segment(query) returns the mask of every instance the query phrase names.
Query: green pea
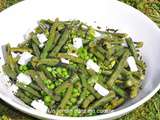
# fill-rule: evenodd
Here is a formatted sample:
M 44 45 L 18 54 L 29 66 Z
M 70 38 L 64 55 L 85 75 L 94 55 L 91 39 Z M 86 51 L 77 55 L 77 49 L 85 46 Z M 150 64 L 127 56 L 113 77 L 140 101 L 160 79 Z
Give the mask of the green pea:
M 80 93 L 75 93 L 71 96 L 76 97 L 80 96 Z
M 52 68 L 51 67 L 47 67 L 47 71 L 52 72 Z
M 52 99 L 50 96 L 45 96 L 44 99 L 45 103 L 48 103 L 46 104 L 51 103 Z
M 55 71 L 53 71 L 51 72 L 53 77 L 56 77 L 57 72 Z
M 20 71 L 24 71 L 28 70 L 28 69 L 27 65 L 22 65 L 19 67 Z
M 77 102 L 77 99 L 75 98 L 71 98 L 70 100 L 73 104 Z
M 80 115 L 81 111 L 77 108 L 78 109 L 74 109 L 73 114 L 74 117 L 78 117 Z
M 48 79 L 43 81 L 45 85 L 48 85 L 52 83 L 52 81 Z
M 57 73 L 61 74 L 62 72 L 62 68 L 58 67 L 56 70 Z
M 78 89 L 74 88 L 73 88 L 72 92 L 74 93 L 78 93 L 80 91 Z
M 74 105 L 71 103 L 73 102 L 71 102 L 66 103 L 70 106 Z
M 61 83 L 63 83 L 65 81 L 61 79 L 57 80 Z
M 47 88 L 52 90 L 53 89 L 55 88 L 55 85 L 53 84 L 49 85 L 48 84 Z
M 57 86 L 59 86 L 61 83 L 58 81 L 56 81 L 55 84 Z

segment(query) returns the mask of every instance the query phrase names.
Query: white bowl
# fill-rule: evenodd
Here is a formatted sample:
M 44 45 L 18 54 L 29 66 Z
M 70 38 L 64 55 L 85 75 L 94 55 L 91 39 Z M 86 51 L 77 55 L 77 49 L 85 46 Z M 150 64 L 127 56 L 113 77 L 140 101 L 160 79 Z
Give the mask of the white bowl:
M 2 75 L 0 77 L 0 98 L 17 109 L 30 115 L 34 116 L 38 118 L 49 119 L 58 119 L 67 120 L 65 119 L 74 120 L 82 119 L 84 120 L 88 119 L 92 120 L 103 119 L 111 119 L 119 117 L 131 111 L 139 106 L 148 100 L 159 90 L 160 86 L 160 81 L 159 77 L 160 73 L 160 67 L 159 63 L 160 57 L 159 51 L 160 53 L 160 30 L 150 19 L 140 12 L 133 8 L 129 6 L 119 2 L 115 0 L 27 0 L 13 6 L 6 10 L 0 13 L 0 47 L 7 43 L 11 43 L 13 46 L 22 41 L 24 35 L 29 29 L 33 29 L 37 25 L 37 21 L 43 18 L 49 19 L 54 19 L 58 17 L 62 20 L 75 19 L 79 19 L 88 23 L 95 26 L 96 24 L 104 27 L 107 26 L 111 28 L 115 28 L 127 33 L 136 41 L 140 40 L 144 41 L 144 46 L 141 51 L 144 59 L 147 64 L 147 74 L 145 79 L 143 82 L 143 87 L 139 94 L 137 98 L 129 101 L 119 108 L 108 114 L 99 115 L 91 117 L 81 117 L 77 118 L 71 117 L 63 117 L 41 113 L 26 105 L 17 98 L 10 92 Z M 0 56 L 1 58 L 0 63 L 0 67 L 4 62 L 2 53 L 2 49 L 0 49 Z

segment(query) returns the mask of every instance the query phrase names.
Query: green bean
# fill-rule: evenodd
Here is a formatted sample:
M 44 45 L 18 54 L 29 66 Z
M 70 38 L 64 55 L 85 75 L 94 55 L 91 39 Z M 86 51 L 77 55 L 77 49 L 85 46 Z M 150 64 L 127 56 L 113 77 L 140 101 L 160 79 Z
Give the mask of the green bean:
M 136 43 L 136 48 L 142 48 L 143 46 L 143 42 L 134 42 L 135 45 Z
M 39 59 L 40 55 L 40 51 L 38 47 L 35 43 L 32 43 L 32 45 L 33 51 L 37 58 L 38 57 Z
M 112 109 L 115 109 L 116 108 L 125 102 L 125 99 L 123 98 L 119 98 L 121 99 L 114 99 L 111 101 L 112 107 Z
M 66 42 L 68 40 L 69 36 L 69 32 L 67 28 L 66 28 L 61 37 L 59 40 L 59 41 L 55 47 L 53 49 L 50 54 L 50 56 L 54 56 L 55 54 L 59 52 Z
M 102 71 L 102 74 L 107 75 L 107 76 L 112 74 L 113 71 L 111 70 L 106 70 Z
M 72 62 L 79 63 L 84 63 L 84 62 L 81 58 L 72 56 L 65 53 L 58 53 L 56 56 L 56 57 L 61 58 L 63 58 L 71 60 Z
M 52 79 L 53 79 L 53 78 L 52 74 L 48 71 L 45 65 L 39 65 L 38 68 L 40 71 L 44 72 L 47 78 Z
M 90 51 L 92 53 L 98 58 L 103 61 L 104 61 L 105 58 L 103 54 L 98 51 L 96 51 L 96 49 L 91 48 Z
M 58 105 L 58 109 L 64 109 L 66 105 L 69 101 L 69 97 L 70 98 L 72 93 L 73 85 L 70 85 L 68 88 L 66 93 L 59 106 Z
M 38 64 L 38 66 L 41 65 L 45 64 L 46 65 L 53 66 L 57 65 L 60 61 L 59 59 L 51 58 L 45 58 L 47 59 L 42 59 L 38 60 L 37 66 Z
M 86 88 L 87 88 L 87 85 L 86 76 L 83 72 L 83 74 L 80 74 L 79 76 L 81 80 L 82 84 L 83 87 Z
M 80 80 L 79 76 L 75 73 L 71 76 L 70 80 L 73 84 L 77 82 L 79 80 Z
M 113 92 L 114 91 L 119 95 L 124 98 L 127 98 L 127 93 L 121 88 L 115 85 L 113 85 L 112 88 Z
M 32 53 L 34 51 L 32 49 L 28 48 L 10 48 L 11 52 L 19 52 L 23 53 L 24 52 L 28 52 Z
M 90 104 L 95 100 L 95 97 L 93 95 L 89 95 L 83 102 L 81 107 L 83 108 L 87 108 L 89 105 Z
M 41 58 L 46 58 L 48 56 L 48 52 L 54 47 L 52 46 L 56 36 L 56 30 L 58 26 L 59 22 L 59 21 L 60 20 L 56 19 L 51 28 L 48 40 L 46 43 L 44 48 L 41 54 Z
M 130 51 L 134 57 L 136 61 L 138 60 L 138 56 L 136 50 L 134 43 L 131 38 L 127 38 L 129 39 L 126 39 L 126 41 L 130 50 Z
M 41 44 L 37 37 L 37 35 L 33 33 L 32 36 L 32 42 L 33 42 L 38 46 Z
M 39 99 L 38 98 L 27 91 L 24 91 L 23 89 L 23 91 L 26 96 L 27 97 L 33 100 Z
M 115 83 L 114 82 L 118 77 L 125 64 L 127 57 L 128 59 L 129 54 L 128 50 L 126 50 L 120 60 L 114 71 L 111 76 L 107 82 L 107 84 L 109 87 L 113 87 L 111 86 Z
M 137 97 L 139 89 L 139 87 L 137 86 L 133 86 L 132 88 L 131 86 L 130 97 L 130 98 L 134 98 Z
M 23 90 L 28 92 L 37 97 L 40 98 L 42 96 L 38 93 L 40 92 L 38 92 L 32 88 L 28 86 L 21 83 L 16 83 L 17 86 Z
M 2 68 L 5 74 L 6 74 L 11 78 L 14 80 L 15 80 L 17 76 L 16 72 L 11 70 L 10 66 L 7 64 L 6 64 L 2 66 Z
M 43 84 L 42 80 L 46 80 L 46 78 L 44 79 L 42 79 L 42 76 L 44 76 L 44 73 L 43 72 L 39 72 L 39 73 L 33 70 L 28 70 L 30 71 L 26 71 L 26 74 L 30 75 L 32 78 L 42 90 L 46 92 L 48 95 L 53 96 L 53 95 L 52 91 L 48 90 L 46 86 Z
M 103 54 L 107 54 L 107 49 L 106 51 L 103 47 L 97 46 L 96 45 L 96 49 Z
M 72 84 L 68 81 L 64 82 L 60 87 L 59 85 L 56 89 L 55 87 L 54 93 L 56 94 L 59 94 L 71 85 Z
M 103 105 L 109 102 L 114 98 L 116 97 L 114 96 L 116 96 L 114 92 L 110 92 L 107 96 L 105 96 L 100 99 L 96 101 L 92 104 L 89 106 L 89 110 L 91 110 Z
M 55 39 L 53 43 L 53 49 L 57 44 L 58 40 L 60 39 L 61 35 L 57 30 L 56 32 Z
M 141 82 L 135 79 L 130 79 L 128 80 L 127 80 L 125 84 L 127 86 L 125 87 L 130 87 L 135 85 L 139 85 L 140 83 Z
M 29 86 L 37 91 L 41 91 L 41 88 L 38 88 L 40 87 L 33 83 L 30 83 Z
M 14 59 L 11 54 L 11 48 L 9 44 L 8 44 L 4 46 L 5 51 L 4 55 L 5 54 L 4 56 L 5 62 L 9 65 L 11 69 L 14 74 L 18 71 L 17 69 L 17 65 L 15 60 Z
M 77 104 L 78 106 L 82 104 L 82 103 L 85 99 L 87 96 L 87 90 L 88 89 L 84 88 L 83 87 L 82 92 L 79 99 Z
M 31 104 L 32 100 L 32 99 L 26 96 L 22 91 L 18 90 L 18 93 L 17 91 L 16 96 L 20 98 L 23 102 L 29 105 Z
M 89 91 L 98 99 L 102 97 L 94 88 L 88 85 L 87 86 L 88 91 Z

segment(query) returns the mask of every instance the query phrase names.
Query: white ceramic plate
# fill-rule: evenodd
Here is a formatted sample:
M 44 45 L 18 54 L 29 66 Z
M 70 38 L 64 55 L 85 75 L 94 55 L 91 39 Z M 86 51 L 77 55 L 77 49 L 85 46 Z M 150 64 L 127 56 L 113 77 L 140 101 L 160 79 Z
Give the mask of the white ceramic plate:
M 160 67 L 159 63 L 160 57 L 159 51 L 160 53 L 160 31 L 158 27 L 148 18 L 143 14 L 131 7 L 115 0 L 27 0 L 20 3 L 0 13 L 0 46 L 1 46 L 9 42 L 13 45 L 16 45 L 23 40 L 23 36 L 29 29 L 33 29 L 37 25 L 37 21 L 43 18 L 49 19 L 54 19 L 58 17 L 62 20 L 75 19 L 79 19 L 88 23 L 88 24 L 95 25 L 95 20 L 97 25 L 101 25 L 103 27 L 107 26 L 111 28 L 115 28 L 127 33 L 136 41 L 140 40 L 144 41 L 144 46 L 141 51 L 146 62 L 148 67 L 146 77 L 143 83 L 143 88 L 140 92 L 138 97 L 133 100 L 129 101 L 121 107 L 110 113 L 96 116 L 92 117 L 84 117 L 83 116 L 83 120 L 88 119 L 92 120 L 103 119 L 111 119 L 116 118 L 125 114 L 131 111 L 139 106 L 145 102 L 149 99 L 159 90 L 160 86 L 160 80 L 158 75 L 160 75 Z M 25 105 L 18 99 L 8 91 L 8 87 L 5 85 L 5 81 L 1 75 L 0 78 L 0 98 L 14 107 L 19 110 L 26 113 L 39 118 L 57 119 L 61 119 L 65 120 L 67 119 L 71 120 L 82 119 L 82 118 L 60 117 L 58 116 L 41 113 Z M 0 49 L 0 55 L 1 59 L 0 62 L 0 66 L 4 63 L 2 53 L 2 49 Z

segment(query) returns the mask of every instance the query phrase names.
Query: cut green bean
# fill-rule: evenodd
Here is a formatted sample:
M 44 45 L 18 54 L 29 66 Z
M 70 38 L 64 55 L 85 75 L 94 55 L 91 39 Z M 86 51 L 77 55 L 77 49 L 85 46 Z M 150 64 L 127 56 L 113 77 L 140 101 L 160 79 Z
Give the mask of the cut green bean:
M 32 53 L 33 50 L 29 48 L 11 48 L 11 50 L 10 48 L 11 52 L 19 52 L 23 53 L 24 52 L 28 52 Z
M 58 18 L 57 20 L 56 18 L 55 23 L 53 23 L 53 24 L 50 31 L 49 37 L 47 43 L 46 43 L 44 48 L 41 54 L 41 58 L 46 58 L 48 56 L 48 52 L 53 48 L 53 44 L 56 36 L 56 30 L 58 26 L 59 22 Z
M 109 102 L 114 98 L 116 97 L 114 96 L 116 96 L 114 92 L 110 92 L 108 95 L 103 97 L 95 102 L 91 105 L 89 106 L 89 110 L 91 110 L 103 105 Z
M 68 39 L 69 37 L 69 33 L 68 29 L 65 29 L 65 30 L 59 41 L 55 47 L 50 54 L 50 56 L 52 56 L 59 52 Z
M 39 94 L 39 92 L 38 92 L 32 88 L 28 86 L 24 85 L 20 83 L 16 83 L 17 86 L 23 90 L 24 90 L 39 98 L 42 96 Z
M 58 53 L 56 56 L 60 58 L 63 58 L 71 60 L 72 62 L 79 63 L 84 63 L 84 61 L 80 58 L 75 57 L 67 54 L 65 53 Z
M 41 65 L 45 64 L 46 65 L 53 66 L 57 65 L 60 61 L 59 59 L 53 59 L 55 58 L 49 59 L 50 58 L 46 59 L 42 59 L 38 60 L 37 65 Z
M 40 55 L 40 51 L 38 47 L 35 43 L 32 43 L 32 47 L 34 52 L 37 58 L 38 57 L 39 59 Z
M 69 99 L 71 96 L 72 91 L 73 87 L 71 84 L 68 88 L 66 93 L 59 106 L 58 105 L 58 109 L 64 109 L 66 105 L 69 100 Z
M 129 55 L 129 51 L 127 49 L 124 53 L 117 66 L 115 69 L 115 70 L 112 74 L 109 80 L 108 79 L 107 84 L 109 87 L 113 87 L 111 86 L 115 83 L 114 82 L 118 77 L 125 64 L 126 60 L 127 59 Z
M 138 60 L 138 56 L 136 50 L 134 43 L 131 38 L 127 38 L 129 39 L 126 39 L 126 41 L 129 47 L 130 51 L 134 57 L 136 61 Z
M 22 91 L 18 90 L 18 93 L 17 91 L 16 96 L 20 98 L 23 102 L 29 105 L 31 104 L 32 100 L 33 99 L 31 99 L 25 95 Z
M 84 101 L 82 104 L 82 108 L 87 108 L 89 105 L 90 104 L 95 100 L 95 97 L 93 95 L 89 95 Z

